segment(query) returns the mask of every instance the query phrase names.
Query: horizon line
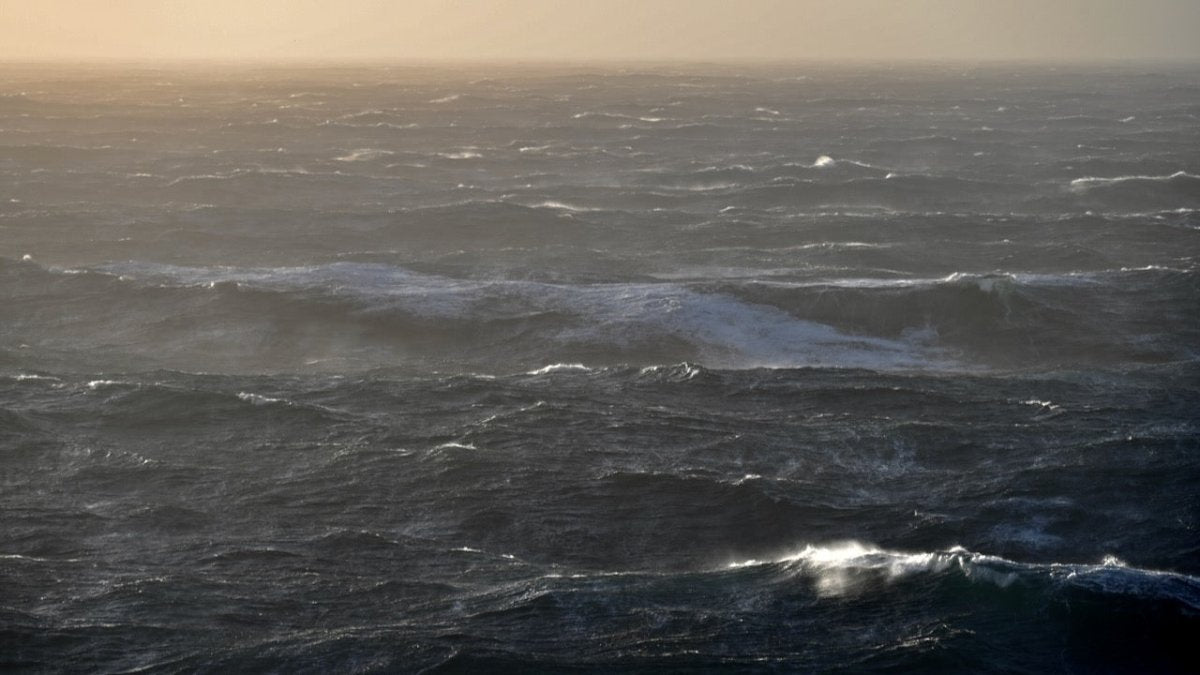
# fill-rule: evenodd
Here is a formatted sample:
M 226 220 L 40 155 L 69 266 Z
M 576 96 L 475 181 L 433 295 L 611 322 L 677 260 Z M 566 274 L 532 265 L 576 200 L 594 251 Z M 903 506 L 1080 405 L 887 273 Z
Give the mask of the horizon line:
M 43 65 L 135 65 L 158 66 L 218 65 L 239 66 L 295 66 L 398 65 L 437 66 L 554 66 L 573 67 L 607 65 L 685 65 L 692 66 L 715 65 L 719 66 L 772 65 L 941 65 L 960 66 L 983 65 L 1037 65 L 1058 66 L 1081 65 L 1200 65 L 1200 56 L 1153 55 L 1113 57 L 1061 56 L 1043 57 L 987 56 L 963 57 L 856 57 L 808 56 L 786 57 L 721 56 L 710 58 L 676 57 L 570 57 L 460 57 L 354 56 L 313 57 L 301 56 L 250 56 L 228 57 L 200 56 L 164 57 L 154 56 L 62 56 L 0 57 L 0 66 Z

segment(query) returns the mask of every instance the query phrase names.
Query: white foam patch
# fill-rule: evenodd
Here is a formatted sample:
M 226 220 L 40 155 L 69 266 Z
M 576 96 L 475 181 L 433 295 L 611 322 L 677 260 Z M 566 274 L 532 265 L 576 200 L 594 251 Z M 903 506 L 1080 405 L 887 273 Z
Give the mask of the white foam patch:
M 905 342 L 845 334 L 830 326 L 796 318 L 774 307 L 751 304 L 729 296 L 701 293 L 669 284 L 639 284 L 610 289 L 591 288 L 585 290 L 581 299 L 589 314 L 597 318 L 596 328 L 578 329 L 581 337 L 600 331 L 616 342 L 631 342 L 645 335 L 672 336 L 699 346 L 705 363 L 720 367 L 769 367 L 836 366 L 874 368 L 910 368 L 926 364 L 929 358 Z
M 541 313 L 569 314 L 583 318 L 574 326 L 562 328 L 545 336 L 568 344 L 609 344 L 621 347 L 661 343 L 663 338 L 673 338 L 696 346 L 705 365 L 727 368 L 836 367 L 907 369 L 948 365 L 923 342 L 851 335 L 821 323 L 799 319 L 776 307 L 750 303 L 729 295 L 696 291 L 680 283 L 555 284 L 517 280 L 468 280 L 420 274 L 381 264 L 338 263 L 311 267 L 258 268 L 197 268 L 141 263 L 107 265 L 96 269 L 140 281 L 221 288 L 223 282 L 282 291 L 311 290 L 355 300 L 371 311 L 397 311 L 432 318 L 489 320 Z

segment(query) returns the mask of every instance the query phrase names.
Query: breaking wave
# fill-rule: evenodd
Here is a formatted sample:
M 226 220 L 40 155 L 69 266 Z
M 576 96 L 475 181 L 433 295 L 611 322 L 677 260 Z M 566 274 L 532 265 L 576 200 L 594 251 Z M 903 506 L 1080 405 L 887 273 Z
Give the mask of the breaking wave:
M 1130 567 L 1110 555 L 1099 563 L 1087 564 L 1057 563 L 1021 563 L 995 556 L 972 552 L 960 547 L 934 552 L 907 553 L 887 550 L 853 541 L 823 546 L 808 545 L 799 551 L 770 561 L 750 560 L 729 563 L 731 569 L 761 566 L 780 566 L 813 578 L 815 590 L 822 596 L 850 595 L 876 582 L 890 582 L 913 576 L 952 573 L 970 581 L 1005 588 L 1018 584 L 1073 586 L 1107 594 L 1134 595 L 1148 602 L 1158 599 L 1174 600 L 1190 611 L 1200 611 L 1200 579 L 1183 574 Z

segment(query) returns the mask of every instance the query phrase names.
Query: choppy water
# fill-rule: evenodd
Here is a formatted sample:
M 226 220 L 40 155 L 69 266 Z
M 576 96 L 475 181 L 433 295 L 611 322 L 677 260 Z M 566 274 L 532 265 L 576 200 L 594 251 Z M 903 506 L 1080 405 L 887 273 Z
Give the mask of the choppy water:
M 1200 625 L 1200 70 L 1178 69 L 794 67 L 557 68 L 78 69 L 4 66 L 0 83 L 0 667 L 35 671 L 831 671 L 1187 671 Z

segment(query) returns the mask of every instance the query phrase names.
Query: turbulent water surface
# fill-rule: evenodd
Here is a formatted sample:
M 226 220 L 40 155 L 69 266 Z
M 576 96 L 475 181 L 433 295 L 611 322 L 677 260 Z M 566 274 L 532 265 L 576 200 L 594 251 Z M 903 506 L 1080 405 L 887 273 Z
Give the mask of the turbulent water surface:
M 794 67 L 194 69 L 3 67 L 0 79 L 0 668 L 39 671 L 855 671 L 1183 671 L 1194 666 L 1200 599 L 1200 70 L 1179 68 L 852 68 Z

